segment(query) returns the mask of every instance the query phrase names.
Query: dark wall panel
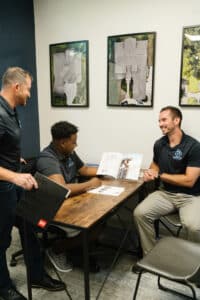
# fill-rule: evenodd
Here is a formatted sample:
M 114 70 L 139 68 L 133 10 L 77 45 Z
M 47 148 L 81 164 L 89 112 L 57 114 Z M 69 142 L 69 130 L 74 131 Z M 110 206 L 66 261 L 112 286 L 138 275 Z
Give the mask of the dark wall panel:
M 13 0 L 11 1 L 2 1 L 0 9 L 0 77 L 9 66 L 19 66 L 29 71 L 33 76 L 34 80 L 31 92 L 31 96 L 26 107 L 21 107 L 18 109 L 19 115 L 22 125 L 22 157 L 32 157 L 37 155 L 40 149 L 39 134 L 38 106 L 37 97 L 36 63 L 35 58 L 35 40 L 34 21 L 33 0 Z

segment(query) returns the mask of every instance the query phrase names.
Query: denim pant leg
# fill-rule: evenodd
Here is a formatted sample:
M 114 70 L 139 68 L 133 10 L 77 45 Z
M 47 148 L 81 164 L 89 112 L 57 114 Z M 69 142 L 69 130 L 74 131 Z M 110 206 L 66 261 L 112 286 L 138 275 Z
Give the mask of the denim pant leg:
M 1 207 L 0 212 L 0 289 L 10 287 L 12 283 L 9 274 L 6 258 L 6 251 L 10 245 L 11 241 L 11 233 L 14 222 L 15 216 L 15 212 L 17 200 L 17 196 L 15 186 L 10 184 L 6 184 L 1 183 L 0 186 L 0 203 Z
M 25 262 L 29 264 L 31 280 L 34 281 L 38 281 L 42 279 L 44 274 L 44 261 L 42 251 L 37 236 L 37 228 L 28 222 L 25 221 L 20 217 L 16 217 L 16 222 L 15 220 L 16 225 L 18 228 L 20 236 L 22 247 L 23 249 Z M 20 202 L 20 198 L 24 196 L 24 191 L 19 192 L 19 189 L 18 191 L 19 200 Z M 26 253 L 25 248 L 26 250 L 25 243 L 25 237 L 27 240 L 27 244 L 28 248 Z M 26 232 L 27 236 L 25 236 L 25 228 L 26 228 Z M 24 221 L 26 227 L 24 228 Z
M 44 261 L 42 251 L 38 240 L 36 236 L 35 228 L 30 223 L 26 222 L 26 231 L 27 237 L 26 236 L 25 238 L 24 225 L 24 221 L 20 218 L 18 218 L 18 220 L 17 225 L 19 230 L 21 241 L 21 242 L 23 249 L 25 262 L 29 265 L 30 269 L 30 273 L 31 281 L 39 281 L 43 278 L 44 272 Z M 25 251 L 26 247 L 24 247 L 25 239 L 26 238 L 27 238 L 27 244 L 28 247 L 27 252 Z

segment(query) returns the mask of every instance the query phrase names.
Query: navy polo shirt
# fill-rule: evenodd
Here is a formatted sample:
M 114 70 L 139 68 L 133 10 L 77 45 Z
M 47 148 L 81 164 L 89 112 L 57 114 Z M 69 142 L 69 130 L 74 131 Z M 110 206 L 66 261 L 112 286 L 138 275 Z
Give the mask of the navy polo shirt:
M 0 97 L 0 166 L 9 169 L 13 171 L 19 171 L 20 169 L 20 155 L 21 151 L 20 146 L 20 122 L 19 122 L 16 110 L 11 108 L 6 100 L 1 96 Z
M 57 152 L 53 144 L 52 143 L 41 152 L 37 162 L 37 169 L 38 171 L 46 176 L 50 176 L 54 174 L 61 174 L 64 178 L 66 183 L 73 183 L 78 182 L 78 177 L 77 179 L 79 169 L 85 164 L 82 161 L 78 156 L 75 151 L 69 155 L 65 156 Z
M 159 167 L 160 173 L 177 174 L 185 174 L 186 168 L 189 167 L 195 167 L 200 168 L 200 143 L 192 137 L 187 135 L 183 132 L 182 140 L 181 140 L 180 144 L 174 147 L 170 147 L 168 137 L 164 136 L 155 142 L 154 147 L 154 156 L 153 160 Z M 200 195 L 200 176 L 192 188 L 174 185 L 161 181 L 161 186 L 167 191 L 172 192 L 189 194 L 194 195 Z

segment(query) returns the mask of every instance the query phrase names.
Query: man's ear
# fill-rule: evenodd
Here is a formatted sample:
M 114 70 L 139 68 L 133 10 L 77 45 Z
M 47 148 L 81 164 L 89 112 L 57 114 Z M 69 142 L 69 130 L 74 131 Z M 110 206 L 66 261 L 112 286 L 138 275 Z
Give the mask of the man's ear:
M 180 118 L 176 117 L 174 118 L 176 119 L 174 119 L 176 123 L 177 124 L 175 125 L 180 124 Z
M 64 147 L 66 140 L 67 139 L 61 139 L 60 142 L 60 146 L 63 147 Z
M 13 84 L 13 88 L 17 93 L 19 91 L 20 87 L 19 83 L 15 83 Z

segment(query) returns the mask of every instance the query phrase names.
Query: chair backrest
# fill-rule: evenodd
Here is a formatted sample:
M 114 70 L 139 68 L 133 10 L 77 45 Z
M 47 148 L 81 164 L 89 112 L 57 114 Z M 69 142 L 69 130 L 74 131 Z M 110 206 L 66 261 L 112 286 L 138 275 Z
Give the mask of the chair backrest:
M 33 158 L 29 158 L 25 159 L 26 163 L 21 163 L 21 172 L 24 173 L 31 173 L 33 176 L 36 172 L 36 167 L 37 157 L 31 157 Z

